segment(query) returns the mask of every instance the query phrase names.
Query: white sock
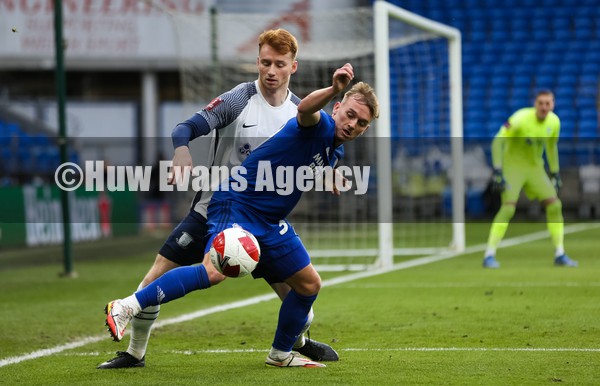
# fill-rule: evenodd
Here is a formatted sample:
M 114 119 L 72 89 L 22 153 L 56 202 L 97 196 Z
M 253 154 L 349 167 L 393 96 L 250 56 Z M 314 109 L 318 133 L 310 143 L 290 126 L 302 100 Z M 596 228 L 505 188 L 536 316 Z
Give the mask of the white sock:
M 312 306 L 309 312 L 307 321 L 293 347 L 296 349 L 303 347 L 305 344 L 305 339 L 304 334 L 309 329 L 312 322 L 314 318 L 314 314 Z
M 131 320 L 131 331 L 129 344 L 127 352 L 138 359 L 142 359 L 145 355 L 152 327 L 159 314 L 160 309 L 160 305 L 155 306 L 149 306 L 144 309 Z M 137 289 L 139 290 L 143 288 L 141 282 Z
M 121 303 L 125 306 L 129 307 L 133 310 L 133 314 L 136 315 L 141 311 L 141 306 L 135 295 L 136 294 L 134 294 L 120 300 Z
M 282 361 L 289 357 L 289 356 L 291 352 L 287 352 L 276 349 L 272 346 L 271 349 L 269 353 L 269 357 L 277 361 Z
M 555 257 L 558 257 L 564 255 L 565 253 L 564 247 L 561 246 L 556 248 Z
M 496 254 L 496 248 L 488 247 L 487 248 L 485 252 L 484 257 L 491 256 L 495 256 Z

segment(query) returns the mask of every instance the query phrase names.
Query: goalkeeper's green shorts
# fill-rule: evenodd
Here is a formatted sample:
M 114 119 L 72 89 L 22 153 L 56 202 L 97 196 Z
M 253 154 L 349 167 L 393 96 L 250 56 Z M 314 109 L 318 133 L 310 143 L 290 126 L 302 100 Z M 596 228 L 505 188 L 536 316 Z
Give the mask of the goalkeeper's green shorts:
M 521 166 L 505 167 L 503 173 L 506 183 L 505 189 L 501 197 L 503 202 L 517 202 L 521 191 L 523 189 L 528 199 L 542 201 L 551 198 L 556 197 L 556 192 L 554 187 L 543 166 Z

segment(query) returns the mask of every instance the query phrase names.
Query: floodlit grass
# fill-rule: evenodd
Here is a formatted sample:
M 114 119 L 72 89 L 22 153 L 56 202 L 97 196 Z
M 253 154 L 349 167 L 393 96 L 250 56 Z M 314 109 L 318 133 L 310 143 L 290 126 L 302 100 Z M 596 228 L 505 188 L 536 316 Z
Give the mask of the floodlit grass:
M 342 360 L 323 369 L 288 369 L 266 368 L 263 363 L 274 333 L 279 303 L 277 299 L 155 329 L 144 368 L 110 371 L 95 370 L 95 366 L 127 347 L 127 336 L 122 343 L 113 343 L 105 332 L 103 306 L 109 300 L 131 294 L 148 268 L 162 239 L 141 238 L 74 247 L 76 279 L 60 278 L 60 249 L 4 251 L 0 257 L 0 290 L 4 296 L 0 306 L 0 361 L 92 337 L 107 337 L 75 348 L 0 367 L 2 384 L 60 385 L 69 384 L 109 385 L 122 384 L 180 385 L 201 384 L 306 384 L 321 385 L 438 384 L 533 385 L 558 383 L 576 385 L 597 384 L 600 377 L 600 312 L 597 300 L 600 296 L 600 253 L 598 247 L 599 228 L 566 235 L 569 254 L 581 263 L 577 270 L 553 267 L 550 240 L 537 241 L 499 250 L 498 258 L 502 265 L 500 270 L 481 269 L 481 252 L 375 276 L 324 287 L 315 305 L 316 318 L 311 333 L 313 338 L 329 343 L 339 352 Z M 247 278 L 227 281 L 213 289 L 199 291 L 162 307 L 160 320 L 271 292 L 267 284 Z M 489 225 L 471 225 L 469 245 L 484 243 Z M 545 229 L 543 224 L 514 224 L 507 237 Z M 345 274 L 322 273 L 323 280 Z

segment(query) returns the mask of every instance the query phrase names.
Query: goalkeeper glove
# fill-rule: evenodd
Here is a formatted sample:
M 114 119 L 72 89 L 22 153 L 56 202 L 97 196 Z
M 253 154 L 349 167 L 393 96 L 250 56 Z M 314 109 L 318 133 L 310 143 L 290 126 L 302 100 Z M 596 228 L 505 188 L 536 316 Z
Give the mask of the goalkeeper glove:
M 550 179 L 557 193 L 557 195 L 562 187 L 562 182 L 560 177 L 558 173 L 551 173 L 550 175 Z
M 505 180 L 503 176 L 502 171 L 501 169 L 495 169 L 493 170 L 492 183 L 492 191 L 500 193 L 504 191 L 505 187 Z

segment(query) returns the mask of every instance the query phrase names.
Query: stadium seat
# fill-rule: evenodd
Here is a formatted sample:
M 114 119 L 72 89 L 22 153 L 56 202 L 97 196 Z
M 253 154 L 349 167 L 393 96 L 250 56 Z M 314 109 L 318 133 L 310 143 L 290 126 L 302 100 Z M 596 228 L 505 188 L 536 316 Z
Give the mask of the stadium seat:
M 592 116 L 593 113 L 594 117 L 597 113 L 596 111 L 598 102 L 596 97 L 592 96 L 578 95 L 575 100 L 575 105 L 580 111 L 580 119 L 586 119 Z
M 579 124 L 578 131 L 578 138 L 597 138 L 600 136 L 598 123 L 597 119 L 595 120 L 581 120 Z
M 508 25 L 508 29 L 511 31 L 523 31 L 527 32 L 529 29 L 529 19 L 522 17 L 513 17 L 515 18 L 511 18 L 507 21 Z
M 579 67 L 575 66 L 570 67 L 564 67 L 565 72 L 560 72 L 556 80 L 556 88 L 563 88 L 570 87 L 575 88 L 577 84 L 578 78 L 576 70 Z M 561 71 L 562 71 L 563 67 L 561 67 Z
M 552 74 L 540 74 L 535 77 L 535 85 L 536 89 L 554 89 L 556 80 L 555 76 Z
M 598 67 L 600 67 L 600 50 L 588 50 L 584 55 L 584 63 L 590 63 L 594 64 Z M 600 21 L 598 24 L 599 27 L 597 36 L 600 40 Z
M 552 24 L 552 28 L 553 30 L 560 29 L 569 29 L 571 26 L 571 22 L 570 18 L 562 16 L 563 15 L 555 15 L 550 21 Z
M 556 105 L 559 111 L 564 111 L 570 109 L 566 111 L 572 111 L 570 110 L 574 105 L 575 91 L 575 87 L 569 86 L 558 86 L 554 91 L 556 101 Z
M 564 42 L 568 42 L 572 37 L 572 32 L 570 28 L 555 28 L 557 29 L 553 29 L 552 38 L 558 41 Z

